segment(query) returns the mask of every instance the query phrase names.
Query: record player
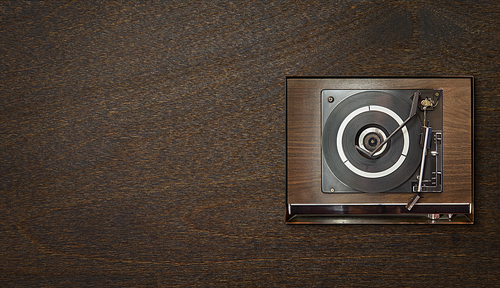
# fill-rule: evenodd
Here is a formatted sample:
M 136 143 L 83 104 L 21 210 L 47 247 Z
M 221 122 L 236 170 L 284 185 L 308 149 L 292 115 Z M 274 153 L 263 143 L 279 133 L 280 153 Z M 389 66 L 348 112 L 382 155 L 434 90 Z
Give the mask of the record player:
M 473 77 L 409 78 L 320 78 L 288 77 L 287 82 L 287 176 L 286 223 L 407 223 L 472 224 L 473 218 Z

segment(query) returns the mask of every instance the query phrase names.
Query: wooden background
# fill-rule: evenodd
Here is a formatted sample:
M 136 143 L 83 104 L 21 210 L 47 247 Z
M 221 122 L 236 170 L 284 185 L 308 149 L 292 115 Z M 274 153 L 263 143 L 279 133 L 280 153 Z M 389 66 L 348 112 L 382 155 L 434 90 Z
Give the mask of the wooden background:
M 500 1 L 447 1 L 241 1 L 96 2 L 6 1 L 0 3 L 0 286 L 256 286 L 319 286 L 498 287 L 500 268 L 499 206 L 500 98 Z M 440 75 L 471 75 L 475 77 L 475 225 L 405 225 L 285 225 L 285 76 L 436 76 Z

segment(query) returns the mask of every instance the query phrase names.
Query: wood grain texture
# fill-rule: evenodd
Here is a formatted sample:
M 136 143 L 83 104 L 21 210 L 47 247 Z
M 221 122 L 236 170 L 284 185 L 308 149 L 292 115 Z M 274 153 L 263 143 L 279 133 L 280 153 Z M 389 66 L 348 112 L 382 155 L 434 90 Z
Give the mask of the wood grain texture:
M 24 1 L 0 3 L 0 286 L 300 286 L 407 286 L 412 287 L 499 286 L 499 187 L 500 108 L 500 4 L 496 1 L 445 1 L 246 1 L 224 2 L 203 1 L 135 2 Z M 475 75 L 475 224 L 471 226 L 285 226 L 285 76 L 398 76 Z

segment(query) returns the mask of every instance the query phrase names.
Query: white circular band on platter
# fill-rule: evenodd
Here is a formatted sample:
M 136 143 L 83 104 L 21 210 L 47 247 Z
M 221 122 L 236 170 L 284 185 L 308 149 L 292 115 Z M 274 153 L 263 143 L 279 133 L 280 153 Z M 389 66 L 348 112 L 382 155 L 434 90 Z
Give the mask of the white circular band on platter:
M 377 172 L 368 172 L 360 170 L 350 163 L 344 153 L 342 143 L 342 138 L 346 127 L 351 120 L 358 115 L 367 112 L 372 111 L 376 111 L 384 113 L 388 115 L 396 121 L 400 126 L 404 121 L 393 111 L 385 107 L 372 105 L 359 108 L 349 114 L 340 125 L 337 135 L 337 149 L 340 157 L 342 161 L 351 171 L 360 176 L 367 178 L 377 178 L 384 177 L 394 172 L 401 166 L 405 159 L 409 149 L 409 137 L 407 129 L 405 125 L 401 130 L 403 134 L 403 148 L 402 153 L 399 158 L 394 165 L 383 171 Z

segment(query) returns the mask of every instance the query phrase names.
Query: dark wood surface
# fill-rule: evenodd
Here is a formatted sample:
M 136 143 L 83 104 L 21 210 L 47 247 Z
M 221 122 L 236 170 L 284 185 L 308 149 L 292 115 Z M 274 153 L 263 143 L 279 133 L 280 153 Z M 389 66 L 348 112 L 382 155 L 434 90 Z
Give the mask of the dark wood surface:
M 500 58 L 500 5 L 498 1 L 454 1 L 341 1 L 247 1 L 225 2 L 202 1 L 136 2 L 65 2 L 39 1 L 1 2 L 0 7 L 0 192 L 0 286 L 287 286 L 321 286 L 498 287 L 500 268 L 499 206 Z M 470 75 L 475 76 L 475 224 L 457 226 L 407 225 L 319 225 L 285 226 L 285 76 L 403 76 Z

